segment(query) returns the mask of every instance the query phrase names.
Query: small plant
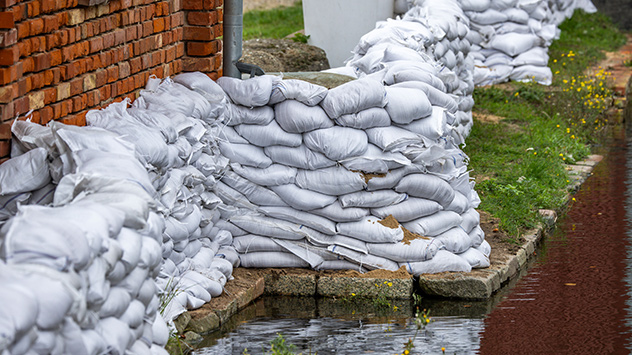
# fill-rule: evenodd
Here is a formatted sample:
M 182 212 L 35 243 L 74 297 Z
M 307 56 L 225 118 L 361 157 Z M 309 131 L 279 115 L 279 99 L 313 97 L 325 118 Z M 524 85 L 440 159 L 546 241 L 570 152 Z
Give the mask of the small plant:
M 303 43 L 307 44 L 310 37 L 310 35 L 306 35 L 302 33 L 298 32 L 292 37 L 291 38 L 294 42 Z
M 379 308 L 386 309 L 391 309 L 391 304 L 387 295 L 388 293 L 388 288 L 393 286 L 392 281 L 385 281 L 381 284 L 375 283 L 375 285 L 378 289 L 376 297 L 373 299 L 374 305 Z
M 631 67 L 632 67 L 632 59 L 628 60 L 626 60 L 623 62 L 624 66 Z
M 421 330 L 425 330 L 426 326 L 433 321 L 429 315 L 429 311 L 425 310 L 419 312 L 419 311 L 415 314 L 414 323 L 416 327 L 416 331 L 412 338 L 409 338 L 407 342 L 404 345 L 404 350 L 402 355 L 406 355 L 410 354 L 414 347 L 414 342 L 416 338 Z

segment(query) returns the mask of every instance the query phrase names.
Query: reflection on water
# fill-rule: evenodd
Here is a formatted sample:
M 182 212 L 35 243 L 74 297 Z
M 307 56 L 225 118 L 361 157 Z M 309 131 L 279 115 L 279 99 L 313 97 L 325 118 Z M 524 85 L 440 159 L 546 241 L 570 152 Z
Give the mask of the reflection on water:
M 575 196 L 576 200 L 566 216 L 561 220 L 555 233 L 547 238 L 527 274 L 487 302 L 464 302 L 424 299 L 421 307 L 429 309 L 434 322 L 416 337 L 414 354 L 440 354 L 444 346 L 447 354 L 629 354 L 632 347 L 630 333 L 632 326 L 632 248 L 628 238 L 632 238 L 626 221 L 632 221 L 632 200 L 632 194 L 627 193 L 626 181 L 632 181 L 632 159 L 626 159 L 629 151 L 622 133 L 610 146 L 610 152 Z M 392 354 L 403 351 L 404 345 L 416 333 L 413 321 L 414 306 L 407 302 L 395 302 L 398 308 L 396 312 L 377 309 L 370 301 L 365 303 L 325 299 L 267 297 L 250 306 L 223 329 L 208 336 L 197 354 L 242 354 L 246 347 L 252 355 L 270 350 L 269 342 L 282 332 L 288 343 L 296 344 L 296 350 L 305 354 Z

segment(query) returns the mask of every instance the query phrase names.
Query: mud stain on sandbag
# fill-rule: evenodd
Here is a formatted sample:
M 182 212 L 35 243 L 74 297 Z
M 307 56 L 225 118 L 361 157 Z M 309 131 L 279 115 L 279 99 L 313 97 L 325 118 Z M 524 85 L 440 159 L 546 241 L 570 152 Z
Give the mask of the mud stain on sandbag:
M 401 242 L 407 245 L 410 245 L 410 242 L 415 239 L 425 239 L 427 240 L 431 238 L 422 236 L 418 234 L 411 232 L 401 225 L 392 215 L 388 215 L 388 216 L 381 220 L 377 222 L 386 227 L 390 228 L 395 229 L 399 227 L 404 231 L 404 237 Z

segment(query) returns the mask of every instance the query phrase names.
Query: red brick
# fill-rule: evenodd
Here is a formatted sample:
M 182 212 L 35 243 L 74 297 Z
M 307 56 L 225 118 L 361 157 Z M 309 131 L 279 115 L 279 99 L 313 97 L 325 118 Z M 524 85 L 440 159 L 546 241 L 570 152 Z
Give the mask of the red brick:
M 166 61 L 168 62 L 172 62 L 176 57 L 176 47 L 174 46 L 169 46 L 171 47 L 167 48 L 166 55 Z
M 130 73 L 133 74 L 137 73 L 142 69 L 142 65 L 141 60 L 139 57 L 135 57 L 135 58 L 130 59 L 129 64 L 130 62 Z
M 7 123 L 2 123 L 4 124 L 0 124 L 0 139 L 11 139 L 11 124 Z
M 70 96 L 74 96 L 79 94 L 83 92 L 83 79 L 81 78 L 76 78 L 70 81 Z
M 16 28 L 18 32 L 18 39 L 20 39 L 28 37 L 30 34 L 29 30 L 30 32 L 29 23 L 28 22 L 24 22 L 16 24 Z
M 187 55 L 192 56 L 208 56 L 217 53 L 217 44 L 214 40 L 213 42 L 186 42 L 186 51 Z
M 200 27 L 184 26 L 184 40 L 207 41 L 211 40 L 215 38 L 213 29 L 206 27 Z
M 37 1 L 32 1 L 27 4 L 27 12 L 29 17 L 35 17 L 39 15 L 40 13 L 40 3 Z
M 44 21 L 42 18 L 38 18 L 29 21 L 29 35 L 32 36 L 40 34 L 44 32 Z
M 153 25 L 154 33 L 156 33 L 161 32 L 165 30 L 165 23 L 164 18 L 156 18 L 154 19 L 153 20 Z
M 10 67 L 4 68 L 0 68 L 0 85 L 5 85 L 12 82 L 17 81 L 18 77 L 18 66 L 17 64 Z
M 52 49 L 53 48 L 59 47 L 59 35 L 57 34 L 48 34 L 50 35 L 46 35 L 46 49 L 47 51 Z
M 87 105 L 87 95 L 83 94 L 75 97 L 71 100 L 73 100 L 73 112 L 77 112 L 83 110 Z
M 46 124 L 49 122 L 53 120 L 54 115 L 54 111 L 51 106 L 46 106 L 38 111 L 40 114 L 40 124 Z
M 202 0 L 182 0 L 182 8 L 185 10 L 203 10 L 204 8 L 204 1 Z
M 0 0 L 0 8 L 6 8 L 14 5 L 18 2 L 15 0 Z
M 58 29 L 59 29 L 59 25 L 58 18 L 56 15 L 49 15 L 43 17 L 44 23 L 44 32 L 49 33 Z
M 4 11 L 6 12 L 0 12 L 0 29 L 11 29 L 15 27 L 14 17 L 12 12 Z
M 35 71 L 39 71 L 50 68 L 51 66 L 51 61 L 50 54 L 48 53 L 44 53 L 33 56 L 34 62 L 35 67 L 34 68 Z
M 110 48 L 114 46 L 115 38 L 114 34 L 112 33 L 107 33 L 102 35 L 103 41 L 103 47 L 106 48 Z
M 207 26 L 217 23 L 217 11 L 192 11 L 187 13 L 187 19 L 188 25 Z
M 16 96 L 17 87 L 17 83 L 14 83 L 14 84 L 2 86 L 0 88 L 0 103 L 8 103 L 12 101 Z
M 5 158 L 8 157 L 9 157 L 11 148 L 11 142 L 8 140 L 3 140 L 1 141 L 0 142 L 0 156 Z
M 94 53 L 102 50 L 103 48 L 103 38 L 101 37 L 96 37 L 89 40 L 89 51 L 90 53 Z
M 108 68 L 107 67 L 108 79 L 108 83 L 111 83 L 117 81 L 119 77 L 118 72 L 118 66 L 112 66 Z
M 50 52 L 50 66 L 54 67 L 57 66 L 62 63 L 62 51 L 58 49 L 57 49 Z
M 213 58 L 183 58 L 183 70 L 186 72 L 196 71 L 207 72 L 211 71 L 213 68 L 214 62 Z
M 49 105 L 50 104 L 56 102 L 57 96 L 57 89 L 53 87 L 49 87 L 42 90 L 44 93 L 44 101 L 45 105 Z
M 14 103 L 12 102 L 4 105 L 0 105 L 0 121 L 7 121 L 14 118 L 15 117 L 14 112 Z
M 151 35 L 154 33 L 153 22 L 154 21 L 147 21 L 142 23 L 142 37 L 146 37 Z
M 33 72 L 34 62 L 32 57 L 27 58 L 23 58 L 21 62 L 23 67 L 23 73 Z
M 41 11 L 44 13 L 48 13 L 53 11 L 57 9 L 55 0 L 41 0 Z
M 36 36 L 38 37 L 34 37 L 30 38 L 32 48 L 32 52 L 45 52 L 46 48 L 46 42 L 45 37 L 41 36 Z
M 97 90 L 93 90 L 87 93 L 87 106 L 89 107 L 93 107 L 97 106 L 100 102 L 100 98 L 99 91 Z
M 19 56 L 19 51 L 18 46 L 13 46 L 6 48 L 0 49 L 0 66 L 10 66 L 14 64 L 18 60 Z
M 23 114 L 29 111 L 29 99 L 28 95 L 23 97 L 18 98 L 14 101 L 14 105 L 15 115 Z

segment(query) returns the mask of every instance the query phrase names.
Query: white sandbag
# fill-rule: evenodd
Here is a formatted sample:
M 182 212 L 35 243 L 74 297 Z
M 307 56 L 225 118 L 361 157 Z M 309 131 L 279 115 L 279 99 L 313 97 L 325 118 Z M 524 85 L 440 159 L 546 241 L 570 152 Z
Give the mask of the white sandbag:
M 0 220 L 4 221 L 14 216 L 18 213 L 18 208 L 20 205 L 27 204 L 31 199 L 32 194 L 28 193 L 19 193 L 15 194 L 0 195 Z
M 241 254 L 245 254 L 253 252 L 272 251 L 284 251 L 286 250 L 282 247 L 271 238 L 252 234 L 248 234 L 246 235 L 233 238 L 233 246 L 237 252 Z
M 222 140 L 226 140 L 231 143 L 240 144 L 248 144 L 249 142 L 244 138 L 236 132 L 235 128 L 231 126 L 213 126 L 213 132 L 218 138 Z
M 302 189 L 294 184 L 288 184 L 286 185 L 279 185 L 270 187 L 282 200 L 292 207 L 304 211 L 310 211 L 316 209 L 322 208 L 333 203 L 336 199 L 336 197 L 309 190 Z
M 0 307 L 0 344 L 5 348 L 11 344 L 34 327 L 39 313 L 38 302 L 33 293 L 24 286 L 20 285 L 16 279 L 7 279 L 6 273 L 10 272 L 6 266 L 0 264 L 1 272 L 0 276 L 3 281 L 3 290 L 0 294 L 0 299 L 4 305 L 11 305 L 11 307 Z
M 321 265 L 324 260 L 321 256 L 316 253 L 312 252 L 309 248 L 302 247 L 301 245 L 286 240 L 276 239 L 275 242 L 279 244 L 289 252 L 293 254 L 308 263 L 311 268 L 314 269 Z
M 9 160 L 0 165 L 0 195 L 14 194 L 33 191 L 43 187 L 51 181 L 47 160 L 47 151 L 42 148 L 36 148 Z
M 162 346 L 166 345 L 168 341 L 169 335 L 169 330 L 166 323 L 161 315 L 157 314 L 151 326 L 152 332 L 152 342 L 157 345 Z
M 510 64 L 514 66 L 530 65 L 539 66 L 547 66 L 549 58 L 546 48 L 542 47 L 535 47 L 525 52 L 521 53 L 514 58 L 512 60 Z
M 230 262 L 233 266 L 233 268 L 236 268 L 240 266 L 239 263 L 240 263 L 238 254 L 232 246 L 222 246 L 218 251 L 216 255 L 218 258 L 222 258 Z
M 376 176 L 371 176 L 367 183 L 367 191 L 374 191 L 382 189 L 390 189 L 396 186 L 404 176 L 414 173 L 421 172 L 425 170 L 424 168 L 416 165 L 410 165 L 404 167 L 392 170 L 385 174 L 385 176 L 380 175 Z
M 364 254 L 368 254 L 368 249 L 365 242 L 355 238 L 349 237 L 339 234 L 333 235 L 333 236 L 320 233 L 309 233 L 308 241 L 317 247 L 324 248 L 335 245 L 347 248 L 356 252 Z
M 462 219 L 457 213 L 449 211 L 440 211 L 430 215 L 426 216 L 407 222 L 403 223 L 403 226 L 412 232 L 424 236 L 436 236 L 452 228 L 457 226 L 461 223 Z
M 270 123 L 274 118 L 274 111 L 270 106 L 254 107 L 249 107 L 233 104 L 229 104 L 227 107 L 225 120 L 227 125 L 232 126 L 241 124 L 264 125 Z
M 473 230 L 468 233 L 471 243 L 472 247 L 477 247 L 483 243 L 484 241 L 484 232 L 480 226 L 481 225 L 477 225 Z
M 302 169 L 314 170 L 328 167 L 336 165 L 335 161 L 329 159 L 321 153 L 311 150 L 306 145 L 302 145 L 298 147 L 275 146 L 265 148 L 264 150 L 270 161 L 279 164 Z
M 343 208 L 353 207 L 370 208 L 378 208 L 397 204 L 407 199 L 407 194 L 398 193 L 392 190 L 378 190 L 376 191 L 361 191 L 338 196 L 340 203 Z
M 408 88 L 412 88 L 421 90 L 425 93 L 429 101 L 433 106 L 437 106 L 442 107 L 449 112 L 454 113 L 458 110 L 458 106 L 455 100 L 449 95 L 444 91 L 440 90 L 429 84 L 423 82 L 417 81 L 407 81 L 395 84 L 391 87 Z
M 442 210 L 442 206 L 436 202 L 431 200 L 420 198 L 410 197 L 399 203 L 384 207 L 371 209 L 371 214 L 380 218 L 385 218 L 391 214 L 398 222 L 408 222 L 422 217 L 431 215 Z
M 67 125 L 53 121 L 50 126 L 56 139 L 55 142 L 57 148 L 61 154 L 69 154 L 70 152 L 85 149 L 93 149 L 105 152 L 114 153 L 123 155 L 134 156 L 135 148 L 134 144 L 125 140 L 118 134 L 99 127 L 83 127 L 71 125 Z M 122 123 L 126 125 L 142 124 L 129 115 L 118 118 L 124 120 Z
M 134 338 L 128 326 L 120 320 L 113 317 L 108 317 L 106 318 L 102 318 L 95 329 L 104 339 L 107 344 L 111 347 L 112 351 L 116 351 L 119 354 L 124 354 L 126 349 L 131 346 L 135 339 Z
M 354 263 L 371 270 L 378 269 L 384 269 L 388 270 L 395 271 L 399 268 L 398 264 L 392 260 L 369 254 L 365 254 L 340 246 L 336 245 L 328 246 L 328 250 Z
M 303 134 L 304 143 L 309 149 L 323 154 L 328 158 L 334 161 L 356 156 L 363 154 L 367 149 L 367 136 L 363 131 L 350 128 L 336 126 L 329 128 L 316 130 Z
M 266 168 L 262 169 L 253 168 L 248 166 L 243 166 L 238 163 L 230 163 L 232 170 L 244 178 L 258 185 L 265 186 L 273 186 L 294 183 L 297 172 L 297 169 L 289 166 L 278 164 L 273 164 Z
M 546 67 L 530 65 L 524 65 L 515 67 L 510 76 L 510 79 L 515 81 L 528 82 L 534 81 L 540 84 L 545 85 L 550 85 L 552 82 L 552 73 L 550 68 Z
M 493 48 L 501 51 L 512 57 L 525 52 L 541 43 L 541 39 L 535 35 L 529 34 L 507 33 L 509 34 L 504 34 L 496 35 L 489 43 L 490 48 Z
M 250 215 L 233 216 L 229 221 L 252 234 L 277 238 L 284 239 L 297 240 L 302 239 L 306 236 L 305 232 L 301 230 L 302 225 L 291 222 L 259 215 L 249 214 Z
M 360 208 L 346 207 L 342 207 L 340 201 L 335 201 L 335 202 L 323 208 L 311 210 L 310 213 L 318 215 L 326 218 L 331 220 L 335 222 L 348 222 L 357 221 L 362 218 L 368 215 L 370 212 L 366 209 Z
M 250 166 L 258 168 L 266 168 L 272 164 L 272 160 L 266 156 L 262 148 L 246 144 L 235 144 L 220 141 L 219 144 L 221 154 L 226 157 L 232 162 L 236 162 L 245 166 Z
M 369 271 L 358 264 L 344 259 L 338 260 L 326 260 L 321 263 L 315 270 L 319 271 L 320 270 L 353 270 L 357 271 L 361 273 L 365 273 Z
M 411 262 L 428 260 L 433 258 L 439 249 L 443 246 L 441 242 L 432 238 L 417 238 L 407 242 L 389 243 L 367 243 L 367 246 L 369 254 L 380 256 L 397 262 Z
M 231 277 L 231 276 L 233 272 L 233 266 L 230 261 L 227 260 L 219 257 L 216 257 L 211 264 L 211 269 L 216 269 L 222 272 L 225 276 L 227 278 Z
M 497 65 L 486 67 L 477 65 L 474 70 L 474 82 L 478 85 L 482 86 L 495 84 L 505 82 L 509 80 L 509 77 L 514 67 L 509 65 Z
M 485 240 L 478 246 L 476 247 L 472 247 L 479 251 L 484 255 L 489 258 L 489 257 L 491 253 L 491 247 L 489 243 Z
M 346 159 L 339 161 L 347 170 L 356 171 L 360 171 L 368 173 L 376 173 L 380 174 L 385 173 L 392 169 L 395 169 L 412 164 L 406 156 L 398 152 L 384 152 L 374 144 L 368 144 L 367 151 L 362 156 Z
M 378 127 L 385 127 L 390 125 L 391 119 L 387 111 L 383 108 L 368 108 L 370 109 L 363 110 L 356 113 L 346 114 L 335 119 L 336 124 L 340 126 L 360 129 L 364 129 Z
M 207 75 L 200 72 L 189 72 L 185 73 L 181 73 L 173 77 L 173 81 L 182 85 L 198 93 L 208 100 L 211 103 L 219 106 L 225 99 L 226 95 L 220 86 Z
M 261 206 L 286 206 L 286 204 L 277 194 L 270 190 L 254 183 L 242 177 L 231 171 L 227 171 L 222 178 L 221 181 L 232 188 L 241 193 L 253 204 Z
M 328 195 L 335 196 L 363 190 L 366 186 L 366 182 L 360 173 L 356 172 L 350 171 L 343 167 L 332 167 L 315 170 L 308 170 L 300 169 L 297 174 L 295 184 L 301 188 L 322 193 Z
M 467 233 L 471 232 L 474 228 L 480 224 L 480 214 L 474 208 L 470 208 L 465 212 L 461 214 L 462 220 L 461 226 L 464 230 Z
M 42 264 L 60 270 L 71 267 L 81 271 L 90 261 L 93 254 L 85 234 L 75 222 L 67 220 L 60 220 L 48 213 L 52 209 L 48 207 L 36 206 L 24 206 L 19 214 L 4 224 L 0 232 L 3 242 L 0 248 L 1 259 L 15 263 L 31 263 Z
M 393 228 L 381 224 L 379 219 L 373 216 L 369 216 L 355 222 L 350 222 L 338 223 L 337 226 L 338 233 L 361 240 L 374 243 L 394 243 L 402 240 L 404 236 L 404 233 L 400 226 Z
M 529 14 L 525 11 L 521 9 L 513 7 L 509 8 L 502 11 L 506 16 L 507 14 L 507 19 L 512 22 L 522 24 L 526 24 L 529 20 Z
M 235 126 L 235 130 L 243 137 L 251 143 L 258 146 L 265 147 L 280 145 L 294 147 L 299 146 L 302 142 L 302 135 L 294 133 L 289 133 L 283 130 L 276 121 L 272 121 L 266 125 L 252 125 L 244 124 Z
M 268 268 L 291 267 L 309 267 L 310 265 L 305 261 L 292 253 L 286 252 L 252 252 L 254 253 L 240 254 L 240 262 L 242 267 L 251 268 Z
M 243 80 L 224 76 L 217 79 L 217 83 L 231 99 L 235 103 L 248 107 L 265 106 L 269 101 L 273 86 L 277 84 L 281 79 L 278 77 L 270 75 L 265 75 Z
M 467 11 L 482 12 L 486 10 L 490 7 L 490 0 L 459 0 L 459 3 L 463 11 Z
M 286 100 L 274 106 L 275 117 L 276 121 L 283 130 L 290 133 L 303 133 L 323 128 L 333 127 L 332 121 L 320 106 L 309 106 L 298 101 L 294 100 Z
M 467 17 L 474 23 L 481 25 L 490 25 L 499 23 L 506 22 L 508 18 L 507 15 L 497 10 L 490 8 L 482 12 L 468 11 L 466 13 Z
M 30 121 L 31 120 L 15 120 L 11 126 L 11 131 L 15 139 L 11 141 L 19 144 L 24 152 L 38 148 L 43 148 L 47 151 L 52 151 L 55 146 L 55 137 L 50 127 L 41 125 Z M 12 152 L 12 158 L 15 157 L 13 150 Z
M 473 245 L 472 244 L 469 235 L 459 227 L 454 227 L 434 237 L 438 240 L 444 245 L 445 249 L 451 252 L 456 253 L 462 253 Z
M 446 110 L 438 106 L 432 106 L 432 114 L 428 117 L 413 121 L 412 123 L 399 126 L 408 131 L 415 133 L 433 140 L 436 140 L 447 135 L 448 133 Z
M 251 203 L 244 195 L 223 183 L 223 182 L 218 181 L 215 185 L 213 192 L 226 204 L 236 207 L 242 208 L 253 211 L 256 210 L 257 206 Z
M 360 79 L 348 82 L 330 90 L 328 94 L 320 104 L 331 119 L 335 119 L 345 114 L 355 113 L 373 107 L 383 107 L 387 104 L 384 86 L 378 82 L 370 79 Z
M 455 191 L 455 197 L 451 203 L 444 209 L 447 211 L 452 211 L 461 214 L 465 213 L 471 206 L 469 200 L 469 198 L 457 191 Z
M 123 228 L 117 237 L 117 239 L 123 251 L 121 259 L 125 266 L 128 273 L 132 271 L 138 264 L 140 260 L 142 245 L 143 237 L 134 230 L 129 228 Z
M 137 328 L 143 323 L 143 319 L 145 315 L 145 305 L 141 302 L 137 300 L 133 300 L 127 309 L 120 318 L 120 320 L 127 324 L 131 328 Z
M 417 134 L 398 127 L 391 126 L 387 127 L 378 127 L 365 130 L 368 137 L 368 141 L 385 151 L 395 151 L 409 145 L 422 143 L 422 137 Z
M 398 265 L 405 266 L 408 272 L 416 276 L 423 274 L 433 274 L 447 271 L 458 272 L 470 272 L 472 268 L 470 264 L 464 259 L 446 250 L 439 250 L 435 256 L 431 259 L 426 261 L 401 263 Z
M 490 266 L 490 261 L 488 257 L 478 250 L 474 248 L 470 248 L 464 252 L 456 255 L 464 259 L 474 268 L 486 268 Z
M 131 296 L 125 289 L 117 287 L 111 287 L 108 295 L 104 303 L 99 310 L 98 314 L 102 319 L 108 317 L 120 317 L 125 311 L 129 305 L 132 300 Z
M 301 225 L 305 225 L 325 234 L 332 235 L 336 234 L 336 226 L 335 222 L 323 217 L 294 209 L 289 207 L 279 207 L 261 206 L 260 209 L 267 216 L 291 222 Z
M 435 176 L 427 174 L 409 174 L 402 178 L 395 188 L 396 192 L 404 192 L 411 196 L 424 198 L 436 201 L 443 206 L 446 207 L 454 200 L 455 193 L 451 186 L 445 181 Z
M 309 106 L 314 106 L 320 103 L 328 93 L 328 89 L 322 86 L 310 83 L 306 81 L 293 79 L 288 79 L 279 81 L 273 88 L 269 104 L 271 105 L 279 103 L 285 100 L 295 100 Z

